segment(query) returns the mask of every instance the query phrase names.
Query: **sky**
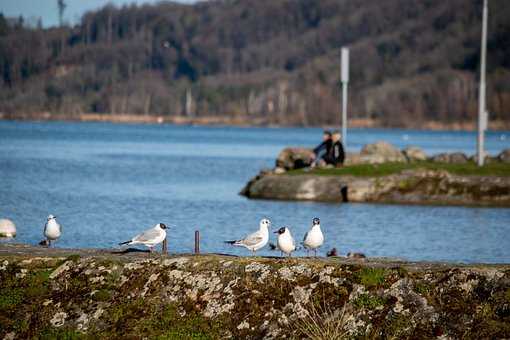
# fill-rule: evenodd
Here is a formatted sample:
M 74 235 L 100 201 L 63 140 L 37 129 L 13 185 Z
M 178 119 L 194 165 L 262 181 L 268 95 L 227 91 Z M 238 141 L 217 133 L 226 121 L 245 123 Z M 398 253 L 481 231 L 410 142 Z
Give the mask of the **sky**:
M 42 19 L 42 23 L 44 27 L 54 26 L 58 25 L 58 17 L 57 0 L 0 0 L 0 12 L 9 17 L 18 17 L 21 15 L 26 19 L 36 22 L 39 17 Z M 110 3 L 116 6 L 128 5 L 134 3 L 138 4 L 163 2 L 160 0 L 64 0 L 67 5 L 64 14 L 64 20 L 71 24 L 75 24 L 79 22 L 82 15 L 88 11 L 100 8 Z M 191 0 L 176 0 L 179 2 L 189 3 L 195 1 Z

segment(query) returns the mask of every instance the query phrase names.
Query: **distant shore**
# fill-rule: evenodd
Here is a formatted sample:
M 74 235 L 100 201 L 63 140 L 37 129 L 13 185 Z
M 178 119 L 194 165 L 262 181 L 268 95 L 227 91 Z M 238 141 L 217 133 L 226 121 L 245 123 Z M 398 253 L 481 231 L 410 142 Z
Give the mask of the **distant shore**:
M 313 127 L 318 125 L 305 125 L 280 122 L 275 122 L 263 117 L 254 117 L 235 115 L 209 116 L 181 116 L 130 114 L 84 113 L 68 115 L 66 114 L 53 114 L 48 112 L 16 114 L 0 113 L 0 120 L 39 121 L 62 121 L 85 122 L 105 122 L 131 124 L 164 124 L 187 125 L 221 125 L 247 127 L 251 126 L 258 127 L 290 127 L 294 126 L 307 127 Z M 383 121 L 367 118 L 355 118 L 349 120 L 349 127 L 354 128 L 388 128 L 409 129 L 443 131 L 475 131 L 477 126 L 475 121 L 471 122 L 469 121 L 450 123 L 443 123 L 435 121 L 426 121 L 421 123 L 416 126 L 385 126 Z M 506 131 L 510 130 L 510 121 L 491 121 L 489 124 L 489 129 L 495 131 Z

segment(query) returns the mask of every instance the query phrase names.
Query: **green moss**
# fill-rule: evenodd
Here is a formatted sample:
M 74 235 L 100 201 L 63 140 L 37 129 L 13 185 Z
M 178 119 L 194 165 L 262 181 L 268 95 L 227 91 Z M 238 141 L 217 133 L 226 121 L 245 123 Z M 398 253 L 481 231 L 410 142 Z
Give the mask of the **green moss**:
M 23 300 L 23 290 L 20 288 L 4 288 L 0 290 L 0 310 L 7 309 L 11 309 L 15 307 L 20 304 Z
M 417 281 L 414 286 L 414 291 L 423 296 L 429 294 L 432 288 L 431 285 L 423 282 L 419 282 Z
M 75 330 L 58 328 L 48 327 L 41 332 L 37 337 L 38 339 L 45 340 L 68 340 L 87 339 L 91 338 L 82 333 Z
M 353 301 L 353 303 L 356 307 L 361 308 L 374 309 L 379 306 L 383 306 L 386 302 L 387 301 L 383 298 L 378 296 L 376 296 L 369 294 L 363 294 Z
M 65 259 L 65 261 L 69 261 L 76 262 L 80 259 L 80 255 L 76 254 L 73 254 L 69 256 Z
M 96 301 L 108 301 L 112 296 L 111 292 L 109 290 L 105 289 L 102 289 L 98 291 L 93 295 L 93 299 Z
M 321 176 L 333 176 L 348 175 L 364 177 L 379 176 L 385 176 L 398 173 L 404 170 L 418 169 L 437 170 L 443 170 L 452 174 L 469 176 L 472 175 L 495 176 L 510 176 L 510 163 L 491 163 L 487 164 L 482 167 L 478 167 L 474 162 L 470 162 L 463 164 L 456 164 L 442 163 L 427 161 L 412 163 L 396 163 L 392 162 L 380 164 L 362 164 L 346 166 L 341 168 L 325 169 L 317 168 L 307 172 L 302 169 L 289 171 L 285 174 L 294 175 L 298 175 L 309 174 Z M 400 188 L 405 189 L 413 183 L 403 183 Z
M 358 279 L 359 279 L 361 284 L 368 288 L 380 286 L 384 284 L 387 271 L 383 268 L 377 268 L 363 267 L 357 274 Z

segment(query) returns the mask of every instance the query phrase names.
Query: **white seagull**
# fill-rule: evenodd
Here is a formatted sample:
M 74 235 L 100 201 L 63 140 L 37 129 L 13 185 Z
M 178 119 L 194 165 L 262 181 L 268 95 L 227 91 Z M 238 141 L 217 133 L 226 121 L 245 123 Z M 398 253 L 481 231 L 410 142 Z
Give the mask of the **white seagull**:
M 47 219 L 47 221 L 44 228 L 44 236 L 46 237 L 48 246 L 51 246 L 51 241 L 55 241 L 56 240 L 61 236 L 62 230 L 60 225 L 57 221 L 55 216 L 50 214 Z
M 254 254 L 258 250 L 264 247 L 268 243 L 269 237 L 269 230 L 271 223 L 269 219 L 264 218 L 260 221 L 259 226 L 259 230 L 247 236 L 243 239 L 230 241 L 225 241 L 225 243 L 231 244 L 235 246 L 242 246 L 250 250 Z
M 307 257 L 310 250 L 314 250 L 315 256 L 317 256 L 317 248 L 323 245 L 324 241 L 324 237 L 320 225 L 320 218 L 314 218 L 312 223 L 312 227 L 304 236 L 303 242 L 303 246 L 307 249 Z
M 278 233 L 277 245 L 281 252 L 286 254 L 290 257 L 292 252 L 296 250 L 296 247 L 295 242 L 288 227 L 283 227 L 281 228 L 274 233 Z
M 142 244 L 148 247 L 151 253 L 155 246 L 160 243 L 164 241 L 166 237 L 166 233 L 165 229 L 167 229 L 166 225 L 162 223 L 157 223 L 154 227 L 143 232 L 135 236 L 131 240 L 119 243 L 119 245 L 125 245 Z

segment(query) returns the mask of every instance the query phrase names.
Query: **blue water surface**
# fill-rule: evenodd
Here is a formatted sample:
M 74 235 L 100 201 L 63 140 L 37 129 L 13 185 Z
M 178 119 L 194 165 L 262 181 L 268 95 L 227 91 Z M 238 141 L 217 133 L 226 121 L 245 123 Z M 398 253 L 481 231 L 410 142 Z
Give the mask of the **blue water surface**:
M 247 254 L 246 250 L 229 246 L 221 241 L 238 237 L 256 229 L 260 218 L 267 216 L 273 221 L 273 229 L 287 224 L 299 241 L 315 216 L 320 217 L 327 240 L 321 254 L 335 246 L 342 255 L 349 251 L 363 252 L 370 256 L 389 256 L 415 260 L 440 260 L 470 262 L 510 262 L 510 209 L 499 208 L 446 207 L 369 204 L 339 204 L 250 200 L 238 195 L 245 183 L 262 168 L 272 167 L 279 151 L 288 145 L 313 146 L 320 140 L 322 130 L 314 128 L 253 128 L 156 125 L 128 125 L 103 123 L 37 122 L 0 121 L 0 218 L 11 218 L 18 226 L 18 235 L 15 241 L 35 244 L 42 239 L 42 230 L 47 214 L 56 214 L 64 229 L 63 237 L 57 242 L 56 247 L 87 247 L 110 248 L 160 221 L 172 226 L 169 244 L 171 252 L 190 252 L 193 248 L 194 230 L 199 229 L 202 237 L 201 246 L 203 252 Z M 349 132 L 349 151 L 359 150 L 364 144 L 384 139 L 398 146 L 417 145 L 430 154 L 457 151 L 473 154 L 476 146 L 476 133 L 398 130 L 356 129 Z M 493 155 L 510 146 L 510 132 L 489 132 L 487 138 L 487 150 Z M 265 248 L 262 255 L 278 255 Z

